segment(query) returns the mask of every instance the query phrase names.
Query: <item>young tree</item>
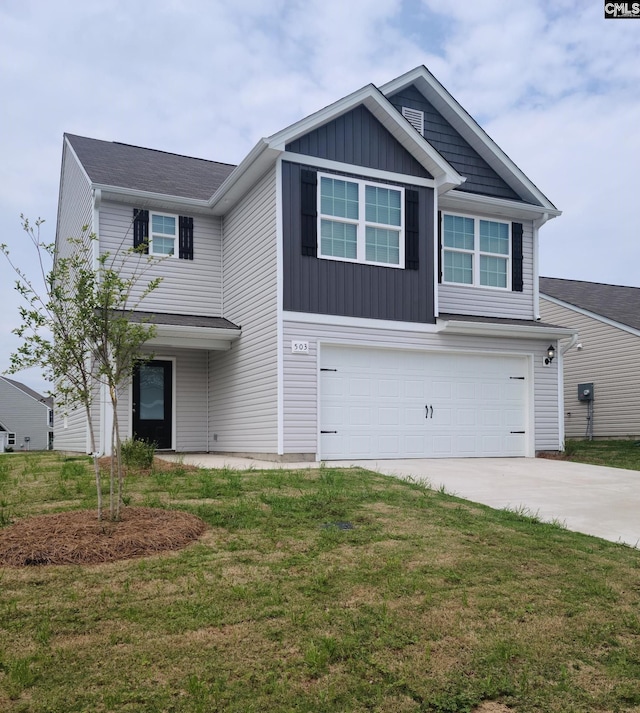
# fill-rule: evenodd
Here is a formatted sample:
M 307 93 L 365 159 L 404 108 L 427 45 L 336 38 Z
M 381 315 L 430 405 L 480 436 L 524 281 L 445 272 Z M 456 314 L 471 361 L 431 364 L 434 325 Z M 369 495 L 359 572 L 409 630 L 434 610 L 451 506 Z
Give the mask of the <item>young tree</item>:
M 151 358 L 141 352 L 142 346 L 156 333 L 153 324 L 132 323 L 127 317 L 160 283 L 159 277 L 142 284 L 146 271 L 158 260 L 142 254 L 144 247 L 118 250 L 115 254 L 104 253 L 94 258 L 95 236 L 84 227 L 80 236 L 66 240 L 68 252 L 63 255 L 57 253 L 54 245 L 42 242 L 40 233 L 43 220 L 38 218 L 33 225 L 21 215 L 23 229 L 37 253 L 38 278 L 31 278 L 13 262 L 6 244 L 0 245 L 0 249 L 17 275 L 16 288 L 25 301 L 20 308 L 21 325 L 12 331 L 23 341 L 11 357 L 9 374 L 38 365 L 52 384 L 56 402 L 66 409 L 83 408 L 89 428 L 98 500 L 98 519 L 102 519 L 102 488 L 92 408 L 95 395 L 103 383 L 108 389 L 113 410 L 109 513 L 111 519 L 119 519 L 123 493 L 123 478 L 117 408 L 119 392 L 128 384 L 136 361 Z M 36 279 L 44 286 L 38 287 Z

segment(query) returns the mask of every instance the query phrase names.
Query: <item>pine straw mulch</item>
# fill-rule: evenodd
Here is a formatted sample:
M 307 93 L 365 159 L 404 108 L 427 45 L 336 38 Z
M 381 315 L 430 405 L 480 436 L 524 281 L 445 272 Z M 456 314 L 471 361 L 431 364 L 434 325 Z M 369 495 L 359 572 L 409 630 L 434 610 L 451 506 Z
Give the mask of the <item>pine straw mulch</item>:
M 207 528 L 206 523 L 196 516 L 179 510 L 165 510 L 158 508 L 131 507 L 122 509 L 120 521 L 115 522 L 105 519 L 97 521 L 97 510 L 70 511 L 31 517 L 4 528 L 0 529 L 0 566 L 64 565 L 68 564 L 91 565 L 144 556 L 165 551 L 181 549 L 200 537 Z

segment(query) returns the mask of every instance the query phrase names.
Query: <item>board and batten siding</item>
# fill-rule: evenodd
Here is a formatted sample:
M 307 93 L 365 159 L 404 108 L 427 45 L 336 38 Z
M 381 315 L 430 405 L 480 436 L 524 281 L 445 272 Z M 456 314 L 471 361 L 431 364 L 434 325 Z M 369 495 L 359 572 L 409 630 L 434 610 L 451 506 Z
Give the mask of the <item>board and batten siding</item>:
M 564 412 L 565 432 L 566 438 L 584 438 L 587 430 L 587 403 L 578 401 L 578 384 L 594 383 L 593 422 L 593 434 L 595 438 L 640 438 L 640 335 L 625 330 L 546 299 L 541 295 L 540 303 L 541 317 L 545 321 L 577 329 L 582 350 L 572 348 L 563 356 L 564 368 Z
M 436 333 L 407 332 L 402 330 L 313 324 L 288 320 L 285 312 L 284 331 L 284 449 L 285 453 L 317 453 L 318 355 L 318 340 L 351 346 L 366 345 L 375 348 L 401 348 L 423 350 L 463 350 L 469 352 L 533 355 L 534 389 L 535 451 L 560 449 L 557 390 L 557 368 L 543 367 L 542 362 L 549 340 L 536 340 L 520 338 L 506 339 L 491 337 L 484 338 Z M 292 354 L 291 340 L 308 341 L 309 354 Z
M 132 302 L 151 279 L 158 277 L 162 279 L 158 288 L 145 297 L 137 309 L 177 314 L 195 314 L 207 316 L 220 316 L 222 312 L 222 249 L 220 221 L 218 217 L 180 212 L 194 218 L 194 260 L 188 260 L 175 257 L 150 257 L 150 267 L 145 269 L 133 297 Z M 100 248 L 102 253 L 109 252 L 111 256 L 122 255 L 123 251 L 133 247 L 133 206 L 109 201 L 103 201 L 100 211 Z M 135 268 L 139 269 L 144 266 L 149 256 L 128 256 L 124 262 L 123 276 L 129 277 Z M 115 265 L 121 265 L 121 257 L 115 257 Z M 160 210 L 158 212 L 174 215 L 172 211 Z
M 302 165 L 282 161 L 283 211 L 283 308 L 289 311 L 339 315 L 400 321 L 434 323 L 433 286 L 433 189 L 404 185 L 416 191 L 419 197 L 418 220 L 419 232 L 418 255 L 418 269 L 397 269 L 392 267 L 321 258 L 302 254 L 301 173 Z
M 523 221 L 523 292 L 442 283 L 438 285 L 438 294 L 439 312 L 445 313 L 530 320 L 535 318 L 534 309 L 533 225 L 531 221 Z M 476 214 L 472 215 L 494 220 L 496 216 Z M 443 208 L 442 213 L 449 212 Z
M 58 210 L 56 236 L 56 249 L 59 256 L 64 257 L 70 255 L 73 248 L 68 242 L 69 238 L 78 239 L 84 236 L 87 242 L 92 231 L 97 231 L 93 223 L 93 203 L 91 185 L 72 150 L 66 145 L 63 151 L 63 159 Z M 82 230 L 86 227 L 87 231 Z
M 209 352 L 210 450 L 225 452 L 278 453 L 277 367 L 277 279 L 276 172 L 271 169 L 223 219 L 223 273 L 224 295 L 223 316 L 242 328 L 242 335 L 227 352 Z

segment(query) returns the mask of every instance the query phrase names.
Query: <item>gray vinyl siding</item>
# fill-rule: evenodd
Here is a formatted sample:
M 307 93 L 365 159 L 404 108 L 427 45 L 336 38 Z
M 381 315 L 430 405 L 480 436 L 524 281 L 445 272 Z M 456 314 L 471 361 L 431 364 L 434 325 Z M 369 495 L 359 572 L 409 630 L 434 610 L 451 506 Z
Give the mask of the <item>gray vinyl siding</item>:
M 443 313 L 522 319 L 535 319 L 534 304 L 533 227 L 531 221 L 523 221 L 523 292 L 518 292 L 498 289 L 446 284 L 442 283 L 438 285 L 438 297 L 439 311 Z M 472 215 L 494 219 L 495 217 L 488 214 L 486 216 L 476 213 Z
M 415 87 L 410 86 L 388 98 L 401 114 L 403 106 L 424 111 L 424 137 L 466 180 L 463 186 L 464 191 L 508 199 L 521 200 L 520 196 L 508 185 L 426 99 Z
M 402 174 L 426 178 L 433 178 L 410 153 L 389 133 L 365 107 L 360 106 L 316 129 L 286 146 L 286 151 L 337 161 L 348 164 L 389 171 Z
M 284 387 L 284 453 L 317 453 L 317 416 L 318 340 L 333 341 L 347 345 L 369 345 L 373 347 L 384 347 L 433 350 L 465 350 L 471 352 L 496 352 L 514 354 L 533 355 L 534 377 L 535 450 L 560 450 L 559 435 L 557 385 L 557 369 L 542 367 L 542 360 L 548 345 L 548 340 L 481 338 L 468 336 L 410 332 L 400 330 L 312 324 L 287 320 L 285 313 L 284 332 Z M 291 339 L 309 341 L 309 354 L 291 354 Z
M 275 170 L 270 170 L 254 187 L 241 202 L 225 217 L 223 231 L 224 317 L 241 326 L 242 335 L 228 352 L 210 352 L 210 433 L 211 451 L 276 453 L 278 448 L 277 415 L 277 255 Z
M 285 310 L 399 321 L 431 323 L 435 322 L 433 299 L 433 190 L 423 187 L 417 188 L 420 198 L 419 208 L 420 216 L 419 269 L 409 270 L 339 261 L 302 255 L 301 238 L 300 165 L 287 162 L 282 163 L 283 201 L 283 304 Z
M 58 451 L 71 452 L 87 453 L 90 447 L 90 443 L 88 433 L 88 425 L 84 408 L 77 408 L 67 412 L 62 409 L 56 408 L 54 412 L 54 449 Z
M 74 154 L 65 146 L 63 154 L 56 234 L 56 246 L 59 255 L 64 257 L 70 254 L 69 238 L 77 239 L 84 235 L 88 238 L 89 233 L 96 230 L 96 226 L 93 226 L 93 204 L 91 186 L 87 177 L 80 166 Z M 88 228 L 88 232 L 82 230 L 86 227 Z
M 554 303 L 541 296 L 540 304 L 542 320 L 577 329 L 583 349 L 578 350 L 574 347 L 563 356 L 564 368 L 564 408 L 565 434 L 567 438 L 585 438 L 587 426 L 587 404 L 578 400 L 578 384 L 592 382 L 594 386 L 593 436 L 597 438 L 640 438 L 640 336 Z
M 176 413 L 177 425 L 175 449 L 180 452 L 200 452 L 208 450 L 207 429 L 207 393 L 208 353 L 204 350 L 176 350 L 171 353 L 177 357 L 174 378 L 176 382 Z
M 20 389 L 0 378 L 0 422 L 8 432 L 16 434 L 16 443 L 11 447 L 15 450 L 46 450 L 48 446 L 48 434 L 51 430 L 48 425 L 48 409 L 46 405 L 38 401 Z M 24 441 L 25 437 L 31 438 L 29 444 Z
M 195 314 L 209 316 L 220 316 L 222 311 L 221 238 L 220 218 L 191 213 L 180 211 L 181 215 L 190 215 L 194 221 L 194 260 L 187 260 L 174 257 L 159 258 L 149 257 L 150 268 L 144 272 L 133 299 L 148 283 L 153 278 L 162 278 L 160 286 L 149 294 L 140 305 L 138 309 L 179 314 Z M 116 257 L 115 264 L 119 266 L 122 262 L 122 252 L 133 246 L 132 222 L 133 218 L 133 206 L 103 200 L 100 212 L 100 250 Z M 148 256 L 129 256 L 124 261 L 123 275 L 130 276 L 134 270 L 146 265 Z M 174 211 L 157 210 L 159 212 L 178 216 Z

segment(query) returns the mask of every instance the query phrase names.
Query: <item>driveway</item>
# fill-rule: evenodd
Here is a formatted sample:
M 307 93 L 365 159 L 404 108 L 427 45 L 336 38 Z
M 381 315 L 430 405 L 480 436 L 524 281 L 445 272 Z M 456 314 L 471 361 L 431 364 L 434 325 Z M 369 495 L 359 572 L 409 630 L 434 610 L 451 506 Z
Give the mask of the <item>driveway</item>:
M 386 474 L 426 483 L 435 489 L 443 488 L 449 494 L 498 509 L 508 508 L 534 515 L 545 521 L 557 521 L 571 530 L 634 546 L 640 545 L 640 472 L 539 458 L 498 458 L 494 459 L 422 459 L 343 461 L 327 462 L 328 466 L 345 467 L 356 466 Z M 281 463 L 209 454 L 191 454 L 179 456 L 162 456 L 168 459 L 180 458 L 183 462 L 210 468 L 264 469 L 269 468 L 318 468 L 318 463 Z

